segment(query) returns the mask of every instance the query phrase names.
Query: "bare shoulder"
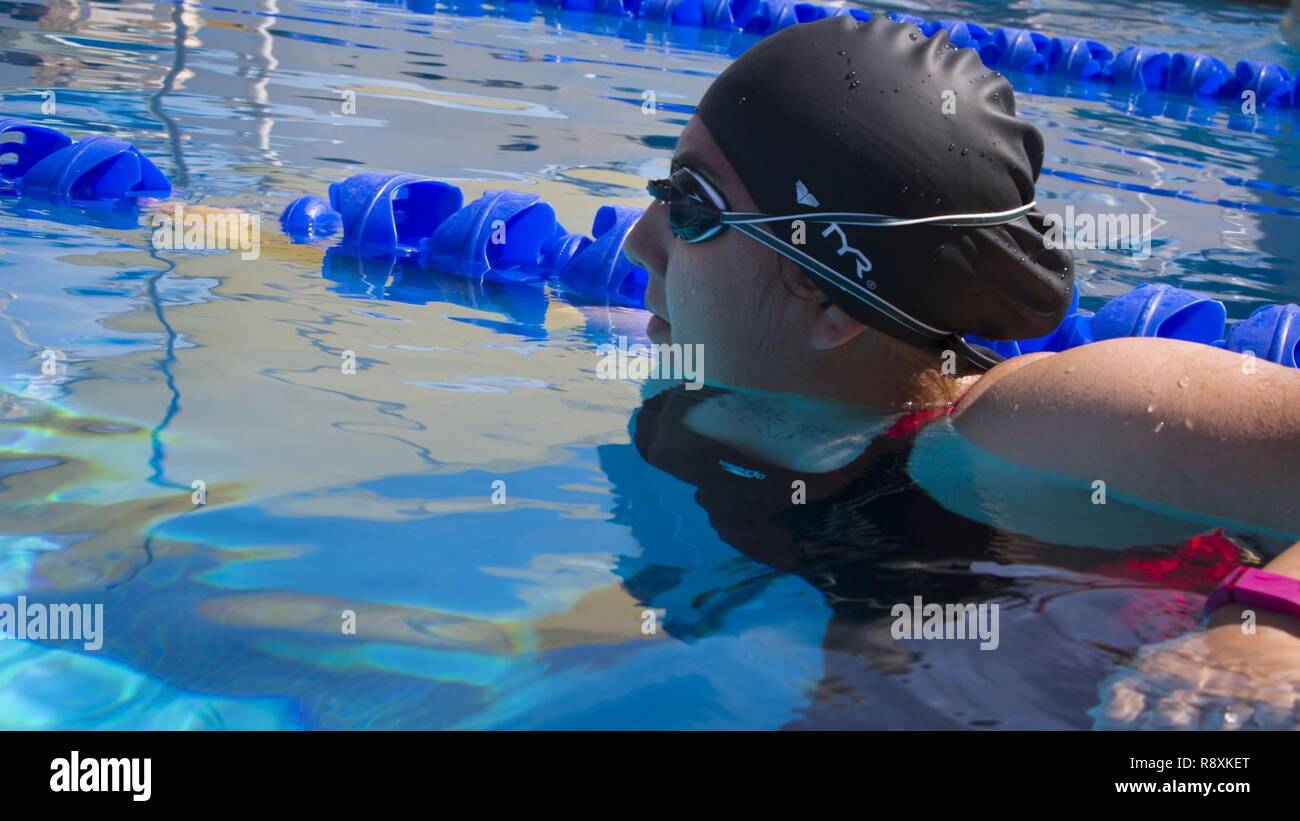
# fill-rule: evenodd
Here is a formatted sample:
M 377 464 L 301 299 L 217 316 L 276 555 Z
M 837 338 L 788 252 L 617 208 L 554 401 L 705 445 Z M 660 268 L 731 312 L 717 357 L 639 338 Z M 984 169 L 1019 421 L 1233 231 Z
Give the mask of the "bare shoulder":
M 1007 377 L 1033 363 L 1057 356 L 1057 354 L 1044 352 L 1028 354 L 1004 360 L 984 374 L 960 399 L 954 413 L 955 418 L 960 416 L 975 404 L 981 396 Z
M 995 367 L 973 387 L 954 412 L 960 426 L 973 434 L 980 428 L 997 428 L 1005 420 L 1042 411 L 1104 413 L 1111 422 L 1156 415 L 1187 430 L 1195 430 L 1197 423 L 1203 424 L 1230 435 L 1264 435 L 1300 425 L 1300 371 L 1247 356 L 1199 344 L 1166 339 L 1126 338 L 1094 343 L 1057 354 L 1035 354 L 1011 359 Z
M 1244 520 L 1281 525 L 1289 533 L 1300 524 L 1296 465 L 1300 457 L 1300 371 L 1192 342 L 1128 337 L 1096 343 L 1060 353 L 1021 357 L 995 367 L 967 393 L 952 416 L 962 435 L 987 450 L 1022 463 L 1091 481 L 1099 479 L 1142 498 Z M 1272 511 L 1257 509 L 1270 504 L 1281 507 Z

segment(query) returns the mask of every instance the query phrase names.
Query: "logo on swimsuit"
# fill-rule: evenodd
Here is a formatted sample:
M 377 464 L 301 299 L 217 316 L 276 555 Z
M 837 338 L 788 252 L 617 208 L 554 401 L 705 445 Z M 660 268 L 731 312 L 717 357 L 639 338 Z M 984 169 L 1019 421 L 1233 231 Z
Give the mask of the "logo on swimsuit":
M 1111 250 L 1123 252 L 1138 260 L 1150 259 L 1154 229 L 1167 223 L 1154 217 L 1152 213 L 1076 213 L 1072 205 L 1067 205 L 1064 214 L 1050 213 L 1043 215 L 1047 230 L 1044 234 L 1044 246 L 1050 250 Z
M 913 604 L 899 603 L 890 608 L 894 620 L 890 633 L 895 640 L 911 639 L 941 639 L 952 640 L 979 639 L 981 650 L 996 650 L 1000 643 L 999 630 L 999 605 L 995 603 L 970 604 L 950 603 L 943 605 L 934 603 L 924 604 L 920 595 L 914 597 Z
M 618 335 L 617 344 L 605 343 L 596 348 L 601 357 L 596 370 L 598 378 L 605 380 L 621 379 L 639 381 L 650 379 L 677 380 L 685 381 L 686 390 L 699 390 L 703 385 L 703 344 L 645 344 L 638 343 L 629 346 L 626 336 Z
M 761 480 L 765 478 L 764 472 L 749 468 L 745 468 L 723 460 L 719 460 L 719 465 L 725 470 L 733 474 L 744 478 Z

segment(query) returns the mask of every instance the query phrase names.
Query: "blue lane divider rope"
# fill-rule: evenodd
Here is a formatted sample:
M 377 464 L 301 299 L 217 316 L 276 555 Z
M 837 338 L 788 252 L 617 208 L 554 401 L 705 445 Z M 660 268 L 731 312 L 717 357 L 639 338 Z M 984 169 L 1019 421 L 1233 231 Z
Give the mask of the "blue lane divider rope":
M 1102 43 L 1090 39 L 1052 36 L 1025 29 L 1006 27 L 990 29 L 972 22 L 944 19 L 929 21 L 915 15 L 894 12 L 887 16 L 897 22 L 915 24 L 927 38 L 942 29 L 957 48 L 974 48 L 987 67 L 1105 85 L 1145 92 L 1165 92 L 1242 104 L 1250 91 L 1255 108 L 1300 108 L 1300 84 L 1284 66 L 1241 59 L 1234 68 L 1215 56 L 1186 52 L 1170 52 L 1143 46 L 1130 46 L 1116 53 Z M 796 24 L 815 21 L 828 16 L 847 15 L 866 22 L 874 15 L 861 7 L 830 7 L 788 0 L 535 0 L 539 5 L 643 19 L 675 26 L 692 26 L 766 36 Z
M 1259 358 L 1290 367 L 1300 367 L 1300 306 L 1293 304 L 1264 306 L 1254 311 L 1248 319 L 1235 323 L 1225 334 L 1226 308 L 1223 303 L 1196 293 L 1162 284 L 1146 284 L 1109 301 L 1096 313 L 1079 309 L 1077 286 L 1066 317 L 1054 332 L 1039 338 L 1015 341 L 995 341 L 967 335 L 967 341 L 987 347 L 1007 358 L 1040 351 L 1060 351 L 1097 341 L 1126 337 L 1156 337 L 1201 343 L 1240 353 L 1250 353 Z
M 597 212 L 590 237 L 567 232 L 556 220 L 554 209 L 536 195 L 510 191 L 487 192 L 466 206 L 459 189 L 446 182 L 403 175 L 360 174 L 330 186 L 330 203 L 309 195 L 294 200 L 284 210 L 280 220 L 286 234 L 296 241 L 318 240 L 343 230 L 341 242 L 331 252 L 342 250 L 354 257 L 392 262 L 412 258 L 422 265 L 475 279 L 522 282 L 554 281 L 567 296 L 641 308 L 649 274 L 629 261 L 622 251 L 626 237 L 643 211 L 635 207 L 604 205 Z M 988 340 L 969 334 L 966 339 L 1009 358 L 1031 352 L 1060 351 L 1101 340 L 1125 337 L 1160 337 L 1201 343 L 1252 355 L 1295 368 L 1300 351 L 1300 305 L 1266 305 L 1225 333 L 1227 312 L 1223 302 L 1165 284 L 1147 284 L 1109 301 L 1096 313 L 1080 309 L 1077 286 L 1064 319 L 1052 333 L 1037 338 L 1012 341 Z M 430 213 L 411 213 L 412 203 L 424 203 Z M 422 189 L 439 194 L 417 197 L 403 192 Z
M 344 232 L 339 247 L 330 250 L 370 261 L 415 258 L 420 264 L 482 280 L 529 281 L 554 280 L 568 296 L 632 307 L 643 307 L 648 273 L 630 262 L 622 252 L 625 239 L 643 211 L 634 207 L 605 205 L 597 211 L 590 237 L 568 232 L 558 221 L 553 207 L 536 195 L 510 191 L 488 192 L 466 206 L 460 188 L 443 181 L 406 174 L 361 173 L 329 187 L 329 201 L 310 195 L 297 198 L 280 214 L 283 231 L 296 241 L 320 240 Z M 1010 341 L 965 337 L 1009 357 L 1037 351 L 1060 351 L 1099 340 L 1135 336 L 1172 338 L 1212 345 L 1295 368 L 1300 357 L 1300 306 L 1293 304 L 1263 306 L 1225 333 L 1226 309 L 1222 302 L 1164 284 L 1148 284 L 1110 301 L 1095 314 L 1079 309 L 1077 287 L 1064 320 L 1051 334 L 1033 339 Z M 89 207 L 146 197 L 170 196 L 171 186 L 166 176 L 131 143 L 107 137 L 91 137 L 76 143 L 58 130 L 14 119 L 0 119 L 0 159 L 0 182 L 22 194 Z M 1079 59 L 1092 48 L 1073 44 L 1067 50 Z
M 1300 109 L 1300 80 L 1281 65 L 1241 59 L 1224 79 L 1221 59 L 1187 52 L 1174 71 L 1174 54 L 1137 45 L 1123 49 L 1118 55 L 1099 41 L 1069 37 L 1021 36 L 1018 28 L 989 29 L 971 22 L 948 20 L 927 21 L 917 15 L 890 13 L 889 19 L 916 24 L 929 37 L 939 28 L 947 31 L 953 46 L 976 48 L 984 62 L 1001 70 L 1018 64 L 1034 78 L 1054 78 L 1065 81 L 1059 88 L 1048 88 L 1030 78 L 1031 93 L 1092 99 L 1095 85 L 1144 92 L 1142 106 L 1152 116 L 1159 113 L 1157 96 L 1183 89 L 1202 99 L 1245 107 L 1245 91 L 1253 92 L 1254 111 Z M 861 7 L 827 7 L 788 0 L 508 0 L 502 5 L 487 8 L 478 0 L 443 0 L 456 15 L 470 17 L 493 15 L 524 21 L 532 18 L 534 4 L 576 15 L 593 14 L 610 18 L 658 21 L 682 30 L 694 28 L 725 34 L 766 36 L 789 26 L 845 13 L 865 22 L 874 15 Z M 191 2 L 193 8 L 237 15 L 323 22 L 317 18 Z M 434 14 L 436 0 L 405 0 L 405 7 L 419 14 Z M 367 23 L 364 28 L 427 35 L 426 29 Z M 624 32 L 616 25 L 605 34 L 628 37 L 639 43 L 645 32 Z M 383 49 L 387 47 L 338 40 L 356 48 Z M 695 48 L 687 35 L 674 44 L 686 48 Z M 750 44 L 743 41 L 729 50 L 736 55 Z M 582 31 L 583 24 L 574 18 L 565 25 Z M 175 5 L 180 0 L 151 0 Z M 369 0 L 391 6 L 393 0 Z M 1185 120 L 1182 113 L 1169 115 Z
M 329 202 L 310 194 L 293 200 L 280 215 L 285 234 L 298 242 L 325 239 L 342 230 L 338 251 L 353 257 L 383 261 L 412 260 L 423 266 L 482 280 L 523 282 L 553 280 L 567 296 L 627 307 L 643 307 L 648 274 L 622 254 L 624 240 L 643 210 L 626 206 L 604 205 L 596 213 L 590 236 L 569 232 L 558 222 L 554 208 L 536 195 L 512 191 L 489 191 L 466 205 L 461 190 L 450 183 L 403 174 L 359 174 L 329 186 Z

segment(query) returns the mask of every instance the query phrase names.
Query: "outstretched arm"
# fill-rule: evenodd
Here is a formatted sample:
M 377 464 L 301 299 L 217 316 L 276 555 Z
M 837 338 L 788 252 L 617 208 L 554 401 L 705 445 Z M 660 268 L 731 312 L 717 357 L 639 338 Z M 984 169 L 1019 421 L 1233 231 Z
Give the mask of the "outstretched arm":
M 1103 341 L 1060 353 L 1023 356 L 993 368 L 962 400 L 954 414 L 956 428 L 978 446 L 1007 459 L 1086 482 L 1105 481 L 1107 491 L 1300 538 L 1300 371 L 1203 345 L 1172 340 L 1133 338 Z
M 1214 611 L 1206 629 L 1143 648 L 1124 670 L 1109 679 L 1101 689 L 1102 702 L 1092 711 L 1097 729 L 1231 729 L 1246 728 L 1289 730 L 1300 728 L 1300 619 L 1265 610 L 1252 610 L 1240 604 L 1227 604 Z M 1272 573 L 1300 579 L 1300 542 L 1276 557 L 1265 569 Z

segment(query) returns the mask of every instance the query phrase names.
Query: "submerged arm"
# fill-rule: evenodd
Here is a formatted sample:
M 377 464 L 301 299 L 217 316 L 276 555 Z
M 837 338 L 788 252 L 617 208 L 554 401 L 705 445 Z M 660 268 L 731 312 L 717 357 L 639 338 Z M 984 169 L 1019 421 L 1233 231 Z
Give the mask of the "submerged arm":
M 1206 629 L 1141 649 L 1132 662 L 1101 687 L 1101 702 L 1092 712 L 1097 729 L 1233 729 L 1244 728 L 1290 730 L 1300 728 L 1300 619 L 1267 610 L 1251 609 L 1239 604 L 1225 604 L 1213 612 Z M 1300 542 L 1282 553 L 1265 567 L 1268 572 L 1300 579 Z
M 1115 339 L 1058 353 L 1018 357 L 993 369 L 964 397 L 953 416 L 958 431 L 979 446 L 1006 459 L 1087 482 L 1104 481 L 1107 490 L 1145 501 L 1300 537 L 1300 371 L 1203 345 L 1162 339 Z

